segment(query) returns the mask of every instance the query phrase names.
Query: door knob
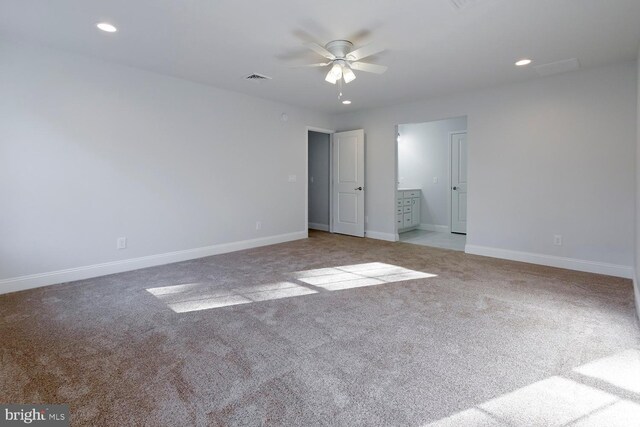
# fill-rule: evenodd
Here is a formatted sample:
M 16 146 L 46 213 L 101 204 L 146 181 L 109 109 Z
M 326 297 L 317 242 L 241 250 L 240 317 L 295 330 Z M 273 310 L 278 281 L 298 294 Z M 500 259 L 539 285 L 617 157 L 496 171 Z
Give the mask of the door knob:
M 457 190 L 459 188 L 455 186 L 451 188 L 454 190 Z
M 363 187 L 361 186 L 356 188 L 355 189 L 355 190 L 362 191 L 363 189 Z

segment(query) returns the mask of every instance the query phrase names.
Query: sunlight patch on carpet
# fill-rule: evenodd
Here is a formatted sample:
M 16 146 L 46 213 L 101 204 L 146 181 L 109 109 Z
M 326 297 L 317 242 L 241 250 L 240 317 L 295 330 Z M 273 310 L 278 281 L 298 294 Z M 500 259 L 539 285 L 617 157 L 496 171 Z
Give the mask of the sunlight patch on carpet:
M 612 385 L 640 395 L 640 349 L 631 349 L 616 354 L 612 356 L 597 360 L 574 369 L 575 372 L 586 376 L 604 381 Z
M 164 287 L 147 289 L 147 291 L 164 302 L 176 313 L 181 313 L 211 309 L 249 303 L 313 294 L 318 291 L 290 282 L 278 282 L 260 285 L 232 288 L 226 288 L 209 284 L 191 284 L 185 287 L 183 292 L 166 292 Z M 167 288 L 176 288 L 176 286 L 170 286 Z
M 316 294 L 320 292 L 331 291 L 378 285 L 410 280 L 436 277 L 436 275 L 407 269 L 402 267 L 377 262 L 370 263 L 318 269 L 301 271 L 290 273 L 291 277 L 286 280 L 272 283 L 232 287 L 228 285 L 211 283 L 191 283 L 150 288 L 145 290 L 163 302 L 176 313 L 181 313 L 211 309 L 250 303 Z
M 152 288 L 146 290 L 155 296 L 159 297 L 164 295 L 179 294 L 184 292 L 190 289 L 197 287 L 199 285 L 196 283 L 190 283 L 188 284 L 184 284 L 154 288 Z
M 551 425 L 562 426 L 567 425 L 583 427 L 601 425 L 640 425 L 640 404 L 627 399 L 611 390 L 581 383 L 577 380 L 559 376 L 554 376 L 513 391 L 426 425 L 432 427 L 439 427 L 465 425 Z M 638 349 L 632 349 L 579 366 L 572 371 L 599 379 L 624 390 L 637 392 L 638 357 L 640 353 Z
M 311 270 L 301 271 L 294 273 L 294 277 L 301 282 L 330 291 L 367 286 L 372 286 L 402 281 L 436 277 L 437 275 L 408 269 L 393 265 L 376 262 L 370 263 L 344 266 Z
M 616 396 L 566 378 L 554 376 L 522 388 L 477 406 L 482 410 L 511 424 L 521 425 L 565 425 L 614 403 L 618 400 Z

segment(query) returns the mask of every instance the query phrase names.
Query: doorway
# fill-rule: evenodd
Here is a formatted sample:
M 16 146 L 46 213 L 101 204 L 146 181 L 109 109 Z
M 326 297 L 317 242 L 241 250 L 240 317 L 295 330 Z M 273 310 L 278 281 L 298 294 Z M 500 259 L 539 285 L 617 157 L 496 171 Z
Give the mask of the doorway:
M 360 129 L 335 133 L 331 131 L 314 128 L 307 128 L 307 224 L 309 230 L 319 230 L 359 237 L 365 237 L 365 199 L 364 130 Z
M 467 154 L 467 116 L 421 123 L 415 123 L 398 125 L 397 148 L 397 169 L 396 228 L 400 241 L 427 246 L 463 251 L 466 243 Z
M 331 231 L 331 193 L 331 134 L 328 132 L 309 130 L 307 139 L 308 149 L 308 226 L 309 230 Z

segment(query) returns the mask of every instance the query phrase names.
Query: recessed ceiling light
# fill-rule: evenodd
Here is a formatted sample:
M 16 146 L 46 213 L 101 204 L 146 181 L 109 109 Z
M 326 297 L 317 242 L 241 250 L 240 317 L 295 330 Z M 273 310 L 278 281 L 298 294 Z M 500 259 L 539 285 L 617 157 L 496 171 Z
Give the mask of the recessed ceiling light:
M 345 100 L 341 102 L 345 105 L 347 105 L 351 104 L 351 101 L 350 100 Z
M 112 33 L 117 31 L 117 28 L 111 24 L 105 22 L 101 22 L 97 24 L 96 23 L 97 29 L 98 28 L 103 31 Z
M 515 65 L 520 67 L 522 66 L 526 66 L 532 63 L 532 60 L 530 59 L 525 58 L 516 62 Z

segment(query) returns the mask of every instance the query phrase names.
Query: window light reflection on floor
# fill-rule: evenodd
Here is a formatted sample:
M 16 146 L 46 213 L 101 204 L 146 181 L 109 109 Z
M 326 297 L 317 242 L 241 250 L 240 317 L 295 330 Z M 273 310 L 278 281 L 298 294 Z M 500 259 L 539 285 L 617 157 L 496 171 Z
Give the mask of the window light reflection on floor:
M 318 269 L 314 270 L 300 271 L 293 274 L 295 278 L 304 283 L 330 291 L 360 287 L 377 285 L 402 281 L 435 277 L 437 275 L 407 269 L 402 267 L 377 262 L 371 263 Z
M 234 287 L 227 285 L 220 285 L 209 283 L 191 283 L 151 288 L 147 288 L 148 292 L 168 305 L 174 312 L 181 313 L 211 309 L 249 303 L 315 294 L 320 292 L 333 291 L 419 279 L 436 277 L 436 275 L 408 269 L 393 265 L 375 262 L 369 263 L 300 271 L 292 273 L 282 281 L 264 284 Z
M 166 303 L 173 311 L 180 313 L 203 310 L 250 303 L 258 301 L 272 300 L 317 293 L 315 290 L 289 282 L 279 282 L 262 285 L 233 288 L 228 288 L 207 284 L 200 284 L 178 285 L 184 287 L 185 292 L 165 292 L 166 287 L 150 288 L 147 291 Z M 168 288 L 175 288 L 174 285 Z
M 560 376 L 554 376 L 513 391 L 426 425 L 432 427 L 441 427 L 467 425 L 521 425 L 539 425 L 584 427 L 589 426 L 640 425 L 640 404 L 617 394 L 616 390 L 609 388 L 603 389 L 593 383 L 589 385 L 582 383 L 579 379 Z M 572 372 L 581 373 L 598 378 L 618 388 L 633 391 L 633 387 L 628 387 L 636 373 L 640 372 L 640 350 L 632 349 L 575 368 Z M 629 377 L 629 382 L 622 382 L 622 369 Z
M 604 381 L 612 385 L 620 388 L 640 395 L 640 349 L 630 349 L 612 356 L 597 360 L 574 369 L 575 372 L 593 378 Z

